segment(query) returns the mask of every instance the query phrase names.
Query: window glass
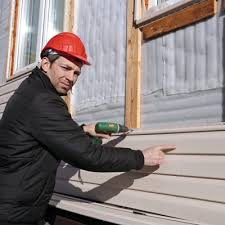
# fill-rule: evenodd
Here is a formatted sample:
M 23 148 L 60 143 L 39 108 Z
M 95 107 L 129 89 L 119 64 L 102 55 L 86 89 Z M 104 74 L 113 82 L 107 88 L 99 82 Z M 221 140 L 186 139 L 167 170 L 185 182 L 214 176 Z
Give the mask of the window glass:
M 37 41 L 38 23 L 39 19 L 40 1 L 34 0 L 21 0 L 21 4 L 18 28 L 17 56 L 16 65 L 16 69 L 21 68 L 34 62 L 35 62 L 36 58 Z
M 184 0 L 151 0 L 149 1 L 150 0 L 146 1 L 146 3 L 147 9 L 151 8 L 151 7 L 163 5 L 163 4 L 168 6 L 171 5 L 178 3 L 176 2 L 181 2 Z
M 48 28 L 44 31 L 43 40 L 43 45 L 46 44 L 46 43 L 51 37 L 60 32 L 63 31 L 64 15 L 64 1 L 60 0 L 52 0 L 48 2 L 49 4 L 47 8 L 49 9 L 47 11 L 46 9 L 47 21 L 46 28 Z
M 16 51 L 15 66 L 15 71 L 19 70 L 28 65 L 38 61 L 41 48 L 51 37 L 60 32 L 63 31 L 64 17 L 64 7 L 65 1 L 59 0 L 21 0 L 20 4 L 17 35 Z

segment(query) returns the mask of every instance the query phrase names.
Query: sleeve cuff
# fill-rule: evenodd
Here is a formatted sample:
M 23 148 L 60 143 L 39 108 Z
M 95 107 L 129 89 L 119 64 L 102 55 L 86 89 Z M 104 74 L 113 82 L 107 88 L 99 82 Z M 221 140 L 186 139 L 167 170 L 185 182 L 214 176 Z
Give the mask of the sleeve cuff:
M 143 151 L 138 150 L 136 152 L 135 150 L 136 158 L 136 170 L 139 170 L 143 168 L 144 164 L 144 156 L 142 152 Z

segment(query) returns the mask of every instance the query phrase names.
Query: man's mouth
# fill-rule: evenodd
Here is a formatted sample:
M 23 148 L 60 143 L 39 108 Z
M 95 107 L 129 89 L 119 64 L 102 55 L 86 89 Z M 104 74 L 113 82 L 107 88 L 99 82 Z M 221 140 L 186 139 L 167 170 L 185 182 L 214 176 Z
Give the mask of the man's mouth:
M 62 88 L 68 90 L 72 89 L 71 88 L 71 85 L 63 83 L 62 84 Z

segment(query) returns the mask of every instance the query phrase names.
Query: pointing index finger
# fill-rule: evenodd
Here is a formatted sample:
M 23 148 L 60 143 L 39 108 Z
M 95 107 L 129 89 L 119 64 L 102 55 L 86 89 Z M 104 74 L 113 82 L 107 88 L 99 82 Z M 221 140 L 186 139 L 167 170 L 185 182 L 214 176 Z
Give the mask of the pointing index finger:
M 176 145 L 172 144 L 164 144 L 166 145 L 161 145 L 160 144 L 159 149 L 164 152 L 168 152 L 173 150 L 176 149 Z

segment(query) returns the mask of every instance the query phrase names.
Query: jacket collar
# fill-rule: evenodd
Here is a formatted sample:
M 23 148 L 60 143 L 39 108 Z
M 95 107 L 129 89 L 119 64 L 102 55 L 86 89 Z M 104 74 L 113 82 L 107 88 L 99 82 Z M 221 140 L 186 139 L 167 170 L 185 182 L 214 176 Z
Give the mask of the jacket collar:
M 44 74 L 40 68 L 36 67 L 32 72 L 33 73 L 29 76 L 35 80 L 39 81 L 43 87 L 55 93 L 60 96 L 62 96 L 62 94 L 59 94 L 52 84 L 49 78 L 46 74 Z

